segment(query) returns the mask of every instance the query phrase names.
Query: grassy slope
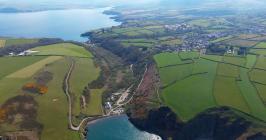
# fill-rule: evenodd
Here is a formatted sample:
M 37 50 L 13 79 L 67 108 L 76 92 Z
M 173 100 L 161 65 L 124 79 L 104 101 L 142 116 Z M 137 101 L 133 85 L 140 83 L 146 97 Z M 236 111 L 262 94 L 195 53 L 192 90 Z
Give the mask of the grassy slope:
M 216 100 L 217 103 L 221 106 L 229 106 L 236 109 L 240 110 L 247 113 L 250 113 L 250 110 L 248 106 L 237 85 L 235 78 L 227 77 L 217 76 L 215 80 L 214 89 L 214 96 Z
M 251 53 L 259 55 L 266 55 L 266 49 L 251 49 L 250 52 Z
M 94 80 L 99 76 L 99 72 L 100 70 L 94 66 L 93 60 L 88 58 L 75 58 L 76 62 L 75 68 L 71 76 L 70 81 L 70 87 L 72 92 L 75 97 L 75 101 L 73 113 L 75 115 L 79 115 L 80 111 L 81 113 L 80 102 L 80 98 L 82 94 L 84 89 L 88 84 Z
M 217 74 L 221 76 L 232 77 L 239 77 L 239 68 L 236 66 L 228 64 L 220 63 L 219 63 L 218 67 Z
M 36 43 L 40 40 L 38 39 L 26 39 L 20 38 L 22 39 L 7 39 L 6 42 L 5 46 L 17 45 L 26 44 L 31 44 Z
M 172 83 L 173 82 L 180 80 L 192 74 L 192 72 L 193 64 L 183 64 L 185 65 L 171 66 L 173 67 L 160 68 L 159 71 L 162 83 L 163 83 L 163 86 L 167 86 L 167 85 Z
M 156 62 L 158 67 L 162 67 L 171 65 L 182 64 L 189 62 L 187 61 L 182 61 L 178 55 L 177 53 L 160 53 L 162 54 L 155 55 L 154 58 Z
M 257 60 L 257 59 L 256 55 L 247 55 L 246 60 L 246 67 L 250 69 L 253 68 L 253 67 L 255 64 Z
M 48 93 L 43 96 L 38 96 L 36 99 L 39 105 L 38 110 L 38 121 L 42 123 L 44 125 L 44 129 L 41 136 L 41 139 L 46 140 L 60 139 L 61 140 L 77 140 L 79 139 L 79 135 L 75 132 L 68 129 L 68 120 L 67 116 L 68 108 L 67 103 L 68 105 L 67 99 L 63 91 L 62 87 L 62 83 L 66 72 L 67 72 L 69 63 L 64 59 L 62 59 L 45 68 L 45 70 L 52 72 L 54 76 L 52 81 L 48 84 L 49 89 Z M 57 101 L 53 101 L 53 99 L 57 99 Z
M 237 83 L 239 87 L 242 94 L 247 102 L 248 105 L 250 109 L 252 115 L 256 116 L 256 117 L 266 121 L 266 108 L 263 103 L 258 94 L 256 89 L 253 85 L 249 80 L 248 73 L 248 71 L 249 70 L 241 68 L 243 69 L 240 69 L 241 81 L 237 81 Z
M 95 90 L 91 90 L 91 99 L 88 105 L 87 106 L 86 110 L 83 110 L 84 113 L 91 115 L 101 115 L 103 114 L 102 109 L 102 96 L 103 90 L 101 89 L 93 89 Z
M 0 79 L 1 79 L 6 76 L 19 70 L 32 64 L 33 63 L 40 61 L 43 59 L 47 58 L 43 56 L 28 56 L 26 57 L 1 57 L 0 60 L 0 66 L 1 64 L 0 73 Z
M 266 118 L 265 107 L 262 101 L 266 101 L 266 94 L 263 93 L 266 91 L 266 86 L 255 84 L 259 92 L 257 92 L 253 85 L 249 80 L 248 73 L 250 70 L 227 64 L 219 63 L 203 59 L 195 59 L 195 63 L 168 67 L 160 68 L 160 76 L 164 86 L 170 83 L 180 77 L 192 74 L 196 74 L 180 81 L 178 81 L 172 85 L 164 89 L 162 96 L 164 101 L 168 105 L 184 120 L 188 120 L 198 113 L 210 107 L 216 106 L 215 100 L 220 106 L 229 106 L 247 113 L 249 113 L 258 118 L 262 119 Z M 208 55 L 202 57 L 217 61 L 221 61 L 237 65 L 244 66 L 251 68 L 256 64 L 256 56 L 250 54 L 247 58 L 233 57 L 226 57 Z M 177 54 L 171 53 L 165 53 L 154 56 L 158 66 L 165 66 L 171 64 L 182 64 Z M 261 79 L 264 81 L 266 76 L 262 76 L 256 72 L 252 75 L 254 80 L 254 75 Z M 192 67 L 184 67 L 187 65 L 192 65 Z M 242 80 L 237 80 L 236 78 L 240 78 Z M 216 73 L 216 68 L 217 70 L 217 76 Z
M 63 58 L 60 56 L 50 56 L 48 57 L 30 65 L 19 70 L 7 76 L 7 78 L 28 78 L 32 76 L 46 65 L 61 59 Z
M 198 65 L 194 67 L 194 72 L 207 72 L 208 70 L 208 73 L 196 75 L 192 76 L 181 81 L 177 82 L 173 85 L 165 89 L 164 88 L 163 95 L 162 95 L 165 102 L 168 105 L 184 120 L 188 120 L 192 118 L 197 114 L 203 111 L 207 108 L 214 107 L 216 104 L 213 97 L 212 92 L 212 88 L 213 82 L 215 77 L 217 64 L 213 62 L 209 62 L 205 60 L 200 60 Z
M 58 44 L 51 45 L 45 46 L 41 46 L 33 49 L 31 50 L 38 51 L 40 52 L 34 53 L 34 55 L 53 55 L 66 56 L 83 57 L 92 57 L 92 54 L 84 49 L 83 47 L 68 43 L 62 43 Z
M 259 43 L 259 44 L 254 47 L 256 48 L 261 48 L 265 49 L 266 47 L 266 42 L 263 42 Z
M 255 68 L 264 69 L 266 70 L 266 57 L 260 56 L 259 56 L 256 62 L 255 67 Z

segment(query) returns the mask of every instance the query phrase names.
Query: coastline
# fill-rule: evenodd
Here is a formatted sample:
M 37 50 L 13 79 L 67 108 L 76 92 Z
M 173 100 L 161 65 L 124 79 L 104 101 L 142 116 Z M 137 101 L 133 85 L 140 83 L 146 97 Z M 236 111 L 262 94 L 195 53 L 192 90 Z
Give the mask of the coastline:
M 90 127 L 99 122 L 104 121 L 108 121 L 109 119 L 122 117 L 126 117 L 128 119 L 128 123 L 132 124 L 136 130 L 137 129 L 139 132 L 144 133 L 148 133 L 150 136 L 151 140 L 161 140 L 163 139 L 159 136 L 153 133 L 149 133 L 149 132 L 138 129 L 134 124 L 129 121 L 129 116 L 126 114 L 121 114 L 119 115 L 108 116 L 106 117 L 97 119 L 90 121 L 86 123 L 85 128 L 84 130 L 86 135 L 84 135 L 84 140 L 87 140 L 87 138 L 89 134 L 89 127 Z

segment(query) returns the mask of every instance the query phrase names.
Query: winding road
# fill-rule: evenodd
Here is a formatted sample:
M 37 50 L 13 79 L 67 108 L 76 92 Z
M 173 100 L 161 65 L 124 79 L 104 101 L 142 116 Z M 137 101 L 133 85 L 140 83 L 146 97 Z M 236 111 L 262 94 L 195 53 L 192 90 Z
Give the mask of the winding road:
M 80 121 L 79 125 L 75 126 L 72 121 L 72 101 L 70 93 L 70 78 L 73 71 L 75 67 L 75 63 L 76 63 L 74 59 L 70 58 L 71 60 L 71 64 L 64 80 L 64 91 L 67 97 L 68 103 L 68 120 L 70 129 L 74 131 L 79 131 L 83 124 L 89 119 L 95 119 L 95 117 L 87 117 Z M 124 105 L 128 104 L 133 98 L 136 92 L 134 92 L 130 99 L 122 104 L 119 104 L 118 106 L 114 108 L 105 115 L 104 115 L 99 118 L 102 118 L 110 116 L 112 112 L 121 107 Z M 138 90 L 142 83 L 145 75 L 147 71 L 147 66 L 146 64 L 146 68 L 141 81 L 140 82 L 137 88 Z
M 84 122 L 85 122 L 89 119 L 91 119 L 94 117 L 88 117 L 83 119 L 78 126 L 74 126 L 73 122 L 72 121 L 72 101 L 70 93 L 70 89 L 69 86 L 70 88 L 69 82 L 70 84 L 69 80 L 73 71 L 75 67 L 75 60 L 71 59 L 71 64 L 69 69 L 67 73 L 64 81 L 64 86 L 65 84 L 64 89 L 65 87 L 64 91 L 67 97 L 68 103 L 68 117 L 69 125 L 70 129 L 75 131 L 79 131 Z

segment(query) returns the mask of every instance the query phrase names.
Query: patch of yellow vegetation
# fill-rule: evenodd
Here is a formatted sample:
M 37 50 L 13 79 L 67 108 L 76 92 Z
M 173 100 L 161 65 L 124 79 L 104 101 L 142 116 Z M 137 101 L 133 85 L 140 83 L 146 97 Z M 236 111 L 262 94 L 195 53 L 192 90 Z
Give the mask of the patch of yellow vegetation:
M 7 78 L 28 78 L 32 76 L 46 65 L 54 62 L 63 58 L 62 56 L 51 56 L 49 57 L 48 57 L 33 64 L 24 68 L 13 73 L 7 76 Z
M 0 39 L 0 48 L 6 47 L 5 46 L 6 40 L 2 39 Z

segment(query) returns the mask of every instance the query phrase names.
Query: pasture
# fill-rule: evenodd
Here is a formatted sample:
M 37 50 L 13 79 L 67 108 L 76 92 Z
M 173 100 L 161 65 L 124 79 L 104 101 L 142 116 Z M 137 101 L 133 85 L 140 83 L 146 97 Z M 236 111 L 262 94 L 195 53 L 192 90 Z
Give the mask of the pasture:
M 245 40 L 237 39 L 232 39 L 224 41 L 225 43 L 232 46 L 241 47 L 247 47 L 247 48 L 255 46 L 258 42 L 258 41 Z
M 214 96 L 216 101 L 218 105 L 223 106 L 228 106 L 241 111 L 248 113 L 250 113 L 250 109 L 241 93 L 239 88 L 237 85 L 236 80 L 235 78 L 227 77 L 217 76 L 215 80 L 214 87 Z
M 32 76 L 41 69 L 45 66 L 58 60 L 62 59 L 62 57 L 58 56 L 52 56 L 48 57 L 33 64 L 23 68 L 7 76 L 7 78 L 28 78 Z
M 262 42 L 260 43 L 253 48 L 266 49 L 266 42 Z
M 178 65 L 190 63 L 194 63 L 190 60 L 182 61 L 178 54 L 179 53 L 160 53 L 162 54 L 158 54 L 154 56 L 154 58 L 156 62 L 158 67 L 164 67 L 174 65 Z
M 89 103 L 88 103 L 86 108 L 81 111 L 84 113 L 92 116 L 97 115 L 101 115 L 103 114 L 102 101 L 103 89 L 95 89 L 91 90 L 91 97 L 90 97 L 91 99 Z
M 266 49 L 251 49 L 249 52 L 253 54 L 260 55 L 261 55 L 265 56 L 266 54 Z
M 94 80 L 96 80 L 99 75 L 100 69 L 95 67 L 93 60 L 88 58 L 75 58 L 76 63 L 70 79 L 70 88 L 73 98 L 73 103 L 74 101 L 73 108 L 73 114 L 74 116 L 78 116 L 81 112 L 82 114 L 81 101 L 81 97 L 86 86 Z M 83 109 L 86 110 L 86 109 L 87 108 Z
M 168 39 L 170 40 L 166 40 L 159 42 L 163 45 L 170 46 L 176 46 L 182 44 L 182 40 L 178 39 Z
M 5 46 L 20 45 L 27 44 L 31 44 L 36 43 L 40 40 L 38 39 L 28 39 L 22 38 L 14 39 L 16 38 L 11 38 L 6 40 L 6 45 Z
M 38 113 L 37 120 L 43 124 L 44 128 L 41 135 L 41 139 L 50 139 L 71 140 L 75 140 L 79 139 L 79 135 L 75 132 L 68 129 L 68 120 L 67 116 L 68 110 L 68 102 L 65 94 L 62 88 L 62 83 L 64 79 L 65 75 L 68 70 L 69 63 L 66 59 L 62 59 L 44 68 L 42 71 L 48 71 L 52 73 L 53 73 L 53 79 L 48 84 L 49 89 L 47 94 L 44 96 L 37 96 L 36 99 L 39 105 L 38 109 Z
M 262 69 L 266 70 L 266 57 L 260 56 L 258 56 L 257 59 L 256 63 L 254 67 L 258 69 Z
M 68 120 L 67 116 L 68 110 L 68 102 L 62 87 L 65 75 L 69 69 L 70 63 L 69 58 L 64 56 L 76 56 L 72 58 L 76 61 L 76 64 L 70 79 L 70 89 L 73 93 L 73 100 L 75 101 L 73 107 L 73 116 L 79 116 L 81 113 L 87 115 L 102 115 L 102 97 L 103 89 L 91 89 L 91 101 L 89 101 L 85 108 L 80 108 L 80 98 L 83 92 L 83 90 L 89 83 L 98 78 L 100 69 L 94 65 L 92 55 L 83 48 L 72 44 L 56 44 L 53 45 L 37 47 L 36 50 L 41 50 L 43 54 L 35 54 L 34 56 L 12 57 L 0 57 L 0 64 L 4 66 L 0 70 L 0 105 L 10 98 L 18 95 L 22 95 L 26 94 L 32 96 L 38 102 L 37 115 L 37 121 L 44 126 L 40 138 L 45 139 L 75 140 L 80 139 L 79 133 L 69 130 L 68 128 Z M 23 85 L 36 81 L 36 77 L 40 76 L 44 72 L 49 72 L 52 76 L 51 80 L 47 84 L 48 92 L 44 95 L 30 94 L 22 89 Z M 7 126 L 3 126 L 6 130 L 13 131 L 19 128 L 11 127 Z M 79 119 L 75 119 L 74 122 L 80 121 Z
M 162 53 L 154 56 L 154 58 L 157 64 L 162 85 L 162 90 L 161 97 L 166 105 L 170 107 L 182 120 L 187 121 L 206 109 L 217 106 L 227 106 L 251 115 L 262 120 L 266 120 L 266 113 L 265 100 L 266 96 L 264 93 L 266 90 L 266 73 L 264 70 L 254 69 L 255 64 L 264 65 L 264 58 L 257 59 L 257 56 L 253 55 L 249 55 L 245 57 L 219 56 L 213 55 L 203 55 L 189 64 L 184 64 L 180 57 L 180 53 Z M 193 58 L 190 53 L 183 52 L 185 56 L 191 56 L 187 58 Z
M 211 41 L 211 43 L 216 43 L 224 41 L 232 38 L 232 36 L 225 36 L 227 37 L 222 37 Z
M 166 86 L 174 82 L 181 80 L 186 77 L 190 76 L 192 74 L 193 70 L 193 64 L 186 64 L 182 65 L 174 66 L 162 68 L 159 69 L 160 75 L 163 85 L 164 86 Z
M 4 67 L 1 67 L 0 70 L 0 79 L 4 78 L 5 77 L 22 69 L 40 61 L 46 58 L 45 56 L 28 56 L 26 57 L 0 57 L 0 65 Z
M 69 43 L 59 43 L 61 44 L 56 44 L 45 46 L 43 46 L 37 47 L 31 50 L 35 51 L 39 51 L 37 53 L 33 53 L 33 55 L 50 56 L 65 56 L 82 57 L 92 57 L 92 54 L 83 48 L 84 47 L 79 46 Z

